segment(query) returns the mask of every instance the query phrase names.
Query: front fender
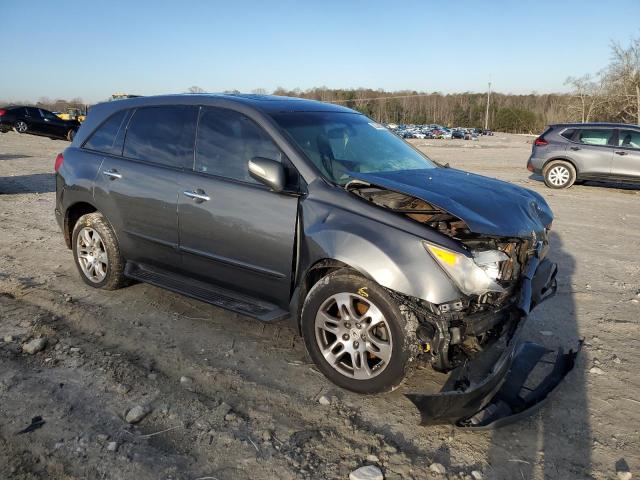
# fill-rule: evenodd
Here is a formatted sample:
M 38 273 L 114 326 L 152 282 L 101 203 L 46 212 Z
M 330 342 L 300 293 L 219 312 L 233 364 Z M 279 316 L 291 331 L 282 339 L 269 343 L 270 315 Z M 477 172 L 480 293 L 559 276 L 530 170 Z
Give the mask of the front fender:
M 307 201 L 301 203 L 301 271 L 303 272 L 320 260 L 333 259 L 348 265 L 385 287 L 403 294 L 425 300 L 437 304 L 453 301 L 463 296 L 457 288 L 424 248 L 421 237 L 353 212 L 325 205 L 319 202 Z

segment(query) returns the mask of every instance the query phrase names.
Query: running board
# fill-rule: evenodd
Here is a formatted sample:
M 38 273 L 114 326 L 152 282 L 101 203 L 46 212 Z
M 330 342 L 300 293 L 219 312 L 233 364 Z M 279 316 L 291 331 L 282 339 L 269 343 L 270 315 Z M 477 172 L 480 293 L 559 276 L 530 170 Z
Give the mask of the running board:
M 203 282 L 148 266 L 127 261 L 124 273 L 126 277 L 150 284 L 203 301 L 221 308 L 252 317 L 267 322 L 280 320 L 288 316 L 288 312 L 272 304 Z

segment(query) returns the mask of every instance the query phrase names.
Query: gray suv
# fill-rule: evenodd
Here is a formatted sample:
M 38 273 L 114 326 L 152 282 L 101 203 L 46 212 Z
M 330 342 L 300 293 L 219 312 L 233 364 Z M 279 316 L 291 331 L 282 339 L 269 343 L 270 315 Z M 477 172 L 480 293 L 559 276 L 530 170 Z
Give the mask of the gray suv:
M 88 286 L 111 290 L 125 286 L 131 280 L 147 282 L 265 322 L 287 319 L 300 332 L 307 350 L 319 370 L 340 387 L 363 393 L 386 392 L 398 386 L 419 359 L 428 362 L 436 369 L 456 376 L 441 394 L 410 396 L 430 421 L 455 421 L 472 416 L 485 407 L 501 416 L 508 415 L 503 394 L 499 410 L 488 406 L 509 373 L 511 363 L 541 358 L 542 354 L 528 355 L 516 340 L 529 311 L 556 291 L 556 265 L 546 257 L 553 214 L 541 195 L 508 183 L 441 166 L 366 116 L 346 108 L 301 99 L 253 95 L 174 95 L 120 100 L 94 106 L 71 144 L 56 160 L 56 216 L 81 277 Z M 543 394 L 560 380 L 557 374 L 544 384 Z M 518 411 L 528 404 L 524 400 L 513 403 Z M 492 413 L 476 423 L 492 423 Z
M 577 182 L 588 180 L 623 182 L 640 182 L 640 126 L 634 125 L 606 123 L 581 123 L 577 124 L 560 124 L 552 125 L 534 141 L 532 152 L 527 164 L 528 170 L 542 175 L 547 187 L 556 189 L 567 188 Z

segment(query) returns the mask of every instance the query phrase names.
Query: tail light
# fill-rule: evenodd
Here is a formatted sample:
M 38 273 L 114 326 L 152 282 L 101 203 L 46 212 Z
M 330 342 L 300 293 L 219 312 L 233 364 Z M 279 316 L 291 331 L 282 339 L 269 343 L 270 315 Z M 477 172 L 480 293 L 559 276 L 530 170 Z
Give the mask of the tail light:
M 549 142 L 546 140 L 541 136 L 537 138 L 536 138 L 534 142 L 534 145 L 537 146 L 544 146 L 548 145 Z
M 54 167 L 55 172 L 59 172 L 58 171 L 62 165 L 64 160 L 63 154 L 61 153 L 59 153 L 56 157 Z
M 2 109 L 0 109 L 0 116 L 3 116 L 6 112 L 6 110 Z

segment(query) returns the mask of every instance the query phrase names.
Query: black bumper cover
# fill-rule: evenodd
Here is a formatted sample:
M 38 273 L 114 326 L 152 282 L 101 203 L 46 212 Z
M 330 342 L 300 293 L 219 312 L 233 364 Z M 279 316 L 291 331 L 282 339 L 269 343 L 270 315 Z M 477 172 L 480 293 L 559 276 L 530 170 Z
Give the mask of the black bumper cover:
M 511 423 L 538 410 L 545 403 L 549 395 L 572 369 L 577 352 L 571 351 L 565 354 L 560 348 L 556 353 L 532 342 L 520 342 L 519 337 L 528 314 L 535 306 L 554 295 L 557 288 L 556 278 L 557 266 L 549 260 L 540 260 L 538 254 L 529 261 L 523 277 L 518 304 L 520 318 L 516 326 L 493 345 L 471 361 L 453 370 L 440 392 L 436 394 L 409 394 L 405 395 L 416 405 L 421 414 L 421 425 L 451 423 L 463 429 L 491 429 Z

